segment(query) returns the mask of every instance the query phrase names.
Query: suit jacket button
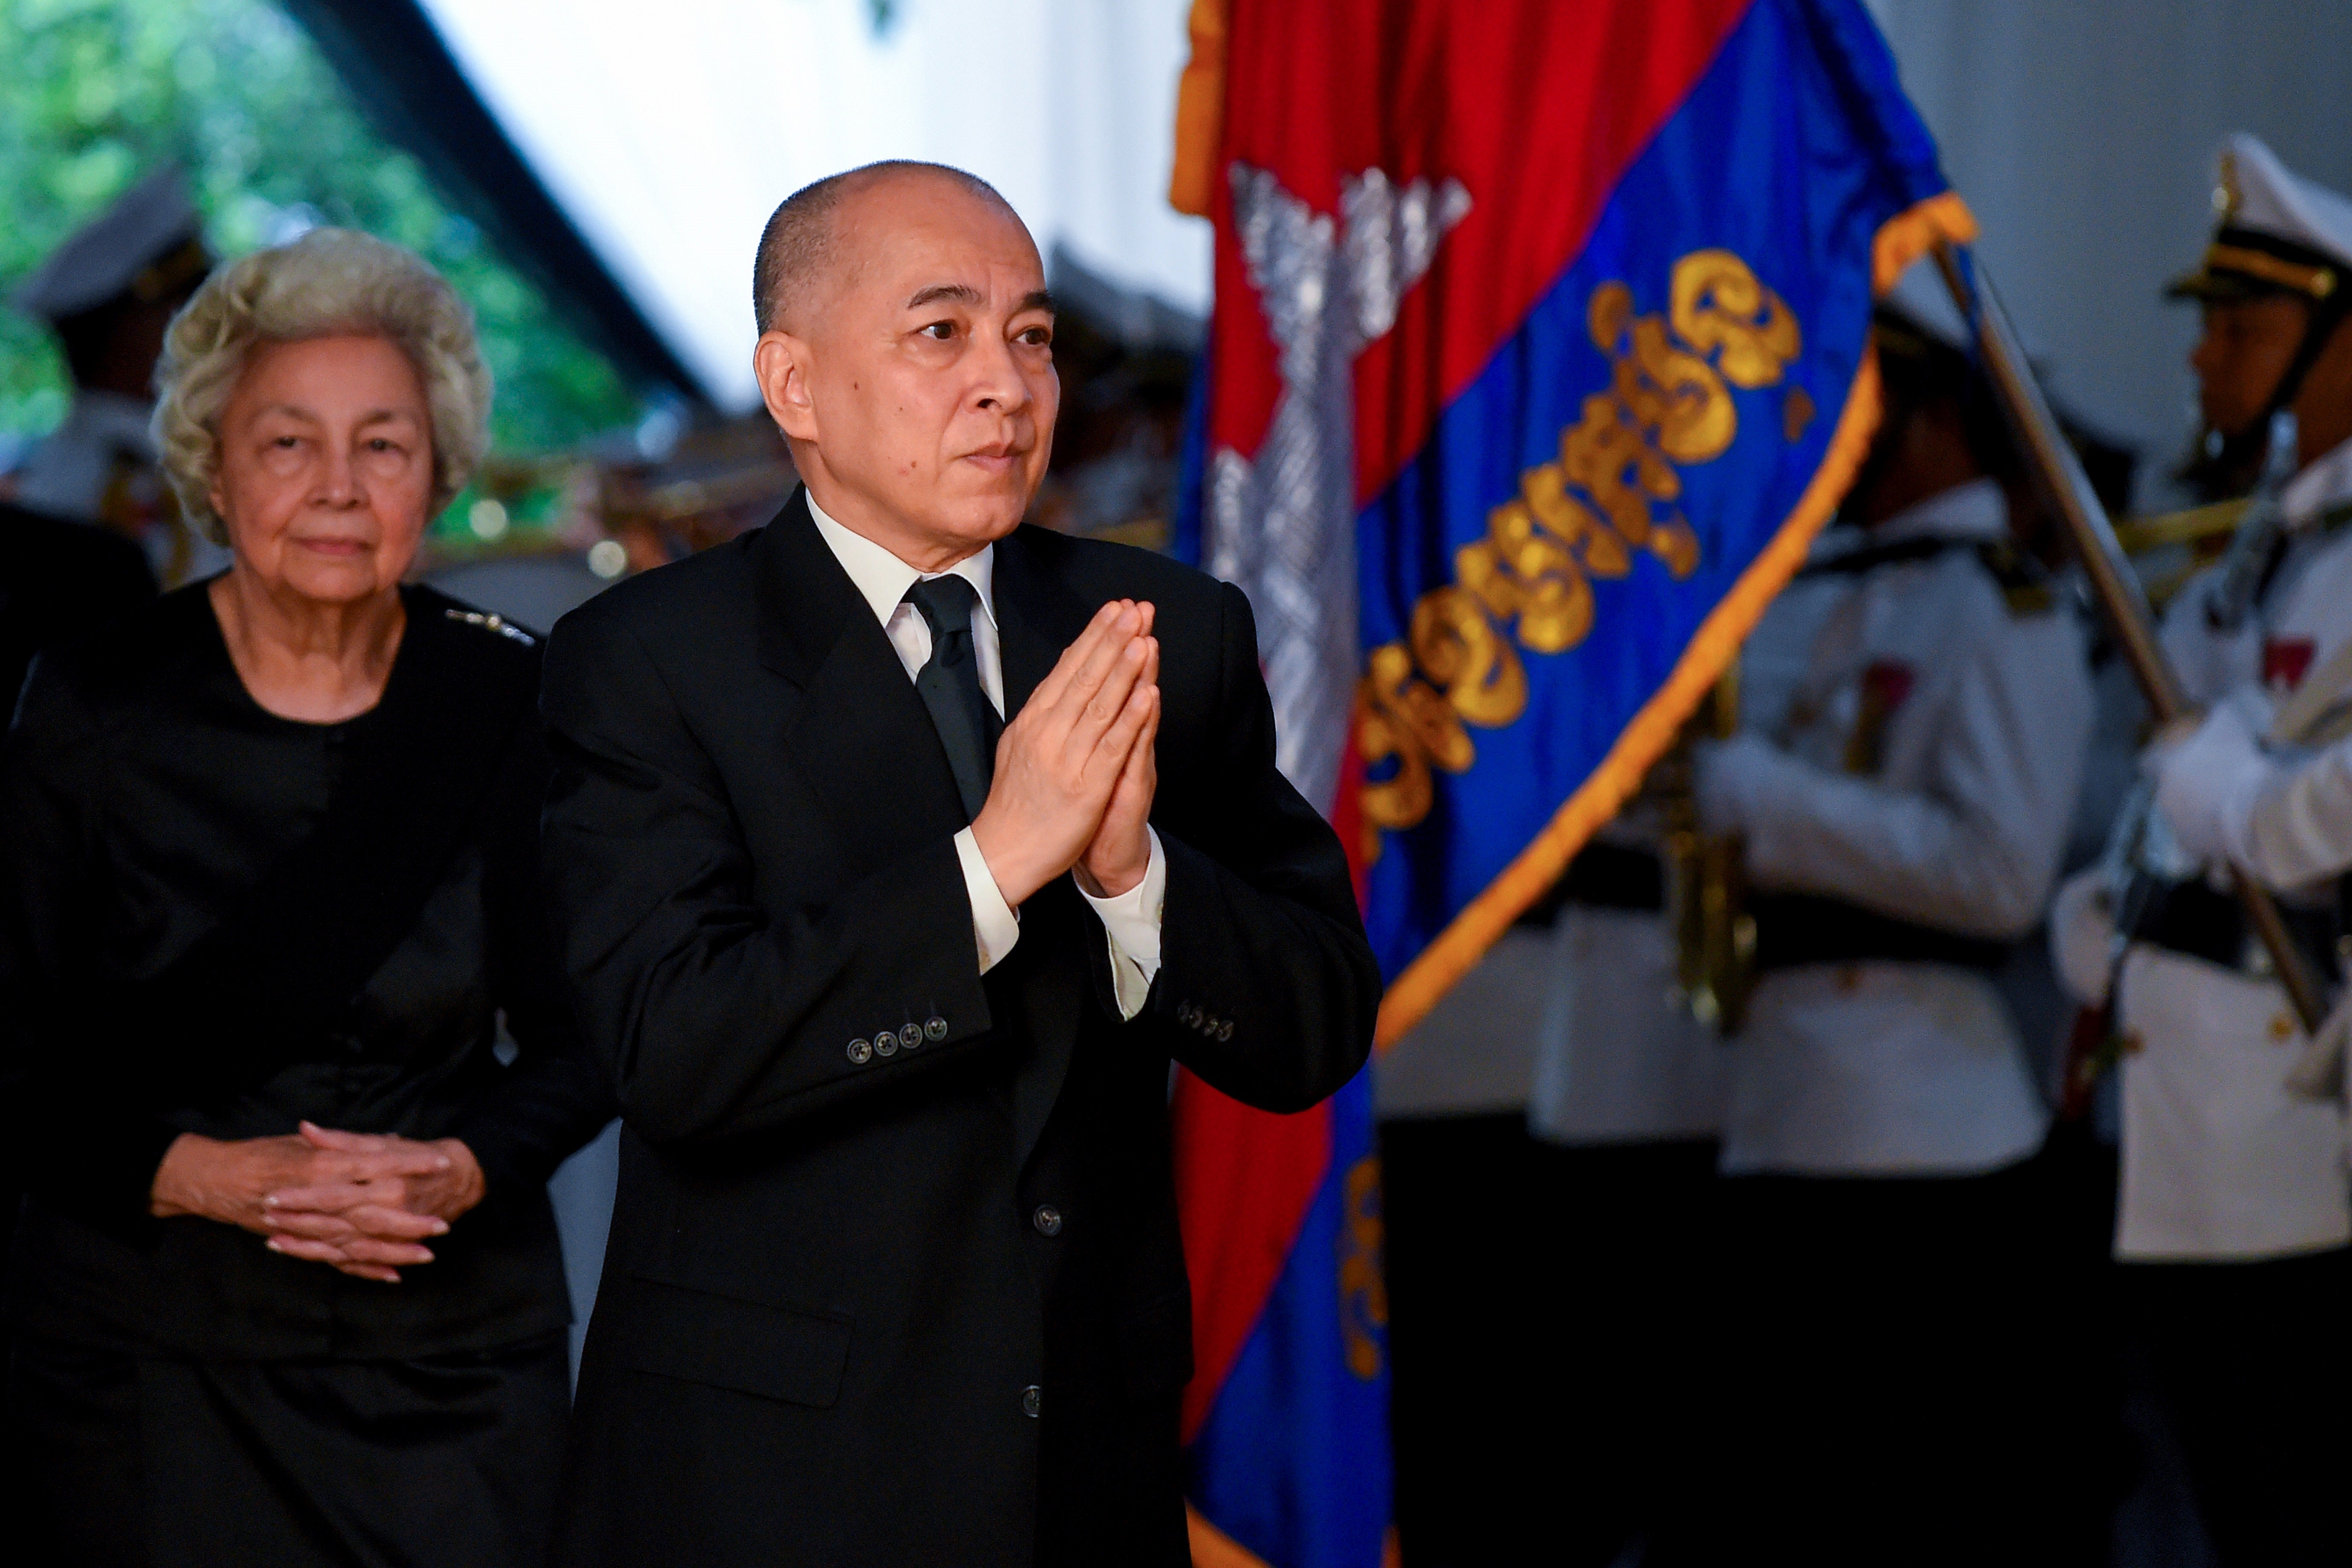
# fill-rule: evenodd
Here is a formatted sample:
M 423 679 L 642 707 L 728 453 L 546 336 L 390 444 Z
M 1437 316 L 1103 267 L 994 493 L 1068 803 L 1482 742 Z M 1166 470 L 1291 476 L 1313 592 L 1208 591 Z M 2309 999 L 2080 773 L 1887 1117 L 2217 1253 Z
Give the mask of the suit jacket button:
M 922 1026 L 909 1022 L 901 1027 L 898 1034 L 898 1039 L 900 1046 L 910 1050 L 919 1047 L 923 1042 L 926 1034 Z
M 1053 1205 L 1040 1205 L 1033 1213 L 1033 1225 L 1040 1235 L 1050 1237 L 1057 1236 L 1063 1228 L 1064 1218 L 1060 1211 Z
M 1222 1020 L 1218 1025 L 1215 1032 L 1216 1037 L 1220 1042 L 1230 1040 L 1234 1032 L 1234 1024 L 1229 1020 Z
M 1197 1026 L 1200 1016 L 1200 1008 L 1188 1003 L 1179 1006 L 1177 1013 L 1180 1021 L 1190 1026 Z
M 851 1041 L 847 1047 L 847 1057 L 852 1064 L 862 1066 L 869 1062 L 873 1055 L 873 1049 L 866 1039 L 859 1038 Z
M 899 1048 L 896 1034 L 889 1030 L 876 1031 L 873 1041 L 873 1048 L 877 1056 L 884 1058 L 894 1056 Z
M 1029 1385 L 1024 1389 L 1022 1395 L 1022 1407 L 1024 1415 L 1032 1418 L 1039 1417 L 1043 1394 L 1039 1385 Z
M 949 1031 L 948 1021 L 942 1016 L 934 1016 L 923 1025 L 923 1032 L 926 1038 L 932 1043 L 940 1042 L 945 1038 Z

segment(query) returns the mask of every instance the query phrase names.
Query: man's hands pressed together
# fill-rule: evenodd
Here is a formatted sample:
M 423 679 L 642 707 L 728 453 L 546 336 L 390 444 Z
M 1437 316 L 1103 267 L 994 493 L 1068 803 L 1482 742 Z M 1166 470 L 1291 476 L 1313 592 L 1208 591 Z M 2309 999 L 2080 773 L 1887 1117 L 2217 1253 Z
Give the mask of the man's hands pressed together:
M 296 1135 L 226 1141 L 184 1133 L 168 1150 L 152 1185 L 151 1210 L 157 1217 L 200 1216 L 266 1235 L 274 1252 L 327 1264 L 353 1276 L 397 1284 L 400 1267 L 430 1263 L 434 1256 L 424 1241 L 448 1232 L 451 1223 L 479 1203 L 487 1186 L 479 1164 L 463 1142 L 451 1138 L 430 1142 L 323 1129 L 305 1121 Z
M 1006 902 L 1016 908 L 1055 878 L 1073 870 L 1084 889 L 1100 898 L 1128 892 L 1142 879 L 1150 861 L 1147 819 L 1156 784 L 1154 744 L 1160 714 L 1157 639 L 1150 635 L 1154 606 L 1123 599 L 1103 606 L 1005 729 L 997 747 L 990 793 L 970 831 Z

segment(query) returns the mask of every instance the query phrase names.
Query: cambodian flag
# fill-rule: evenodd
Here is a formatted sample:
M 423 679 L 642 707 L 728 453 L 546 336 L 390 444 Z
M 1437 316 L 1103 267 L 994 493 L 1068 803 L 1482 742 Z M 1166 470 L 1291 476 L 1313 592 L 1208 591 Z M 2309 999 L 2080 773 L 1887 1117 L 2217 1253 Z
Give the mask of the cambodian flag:
M 1215 306 L 1180 546 L 1247 591 L 1256 613 L 1286 773 L 1331 814 L 1357 858 L 1368 926 L 1389 982 L 1379 1036 L 1385 1046 L 1422 1016 L 1629 795 L 1806 552 L 1859 465 L 1879 408 L 1868 331 L 1873 300 L 1935 241 L 1974 234 L 1858 0 L 1196 0 L 1173 198 L 1216 223 Z M 1197 1374 L 1185 1404 L 1198 1562 L 1298 1568 L 1375 1568 L 1387 1547 L 1386 1340 L 1370 1091 L 1362 1080 L 1315 1112 L 1283 1119 L 1244 1110 L 1186 1077 L 1176 1091 L 1179 1184 L 1195 1300 Z

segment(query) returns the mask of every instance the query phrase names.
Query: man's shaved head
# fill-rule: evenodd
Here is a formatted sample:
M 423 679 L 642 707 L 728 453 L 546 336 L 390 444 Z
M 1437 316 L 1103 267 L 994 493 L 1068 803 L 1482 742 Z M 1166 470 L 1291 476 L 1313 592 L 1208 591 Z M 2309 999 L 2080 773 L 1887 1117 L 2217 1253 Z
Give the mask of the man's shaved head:
M 913 160 L 886 160 L 829 176 L 800 188 L 778 205 L 764 227 L 755 264 L 752 296 L 759 332 L 782 330 L 789 307 L 803 301 L 821 283 L 827 269 L 840 263 L 837 213 L 844 201 L 876 184 L 897 178 L 942 178 L 1012 214 L 1010 204 L 986 180 L 950 166 Z
M 986 183 L 950 167 L 905 162 L 875 164 L 813 184 L 786 200 L 769 222 L 753 275 L 761 332 L 752 353 L 763 401 L 787 442 L 813 507 L 924 571 L 942 570 L 1018 527 L 1045 476 L 1060 396 L 1052 348 L 1055 310 L 1035 242 L 1009 204 Z

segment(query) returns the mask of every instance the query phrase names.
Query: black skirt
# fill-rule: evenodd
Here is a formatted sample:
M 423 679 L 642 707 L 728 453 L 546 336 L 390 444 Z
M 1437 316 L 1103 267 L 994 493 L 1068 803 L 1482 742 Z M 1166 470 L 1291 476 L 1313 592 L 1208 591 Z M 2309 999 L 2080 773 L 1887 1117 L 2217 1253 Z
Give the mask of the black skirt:
M 566 1342 L 560 1332 L 517 1347 L 400 1360 L 215 1362 L 84 1348 L 18 1334 L 8 1346 L 8 1403 L 18 1452 L 6 1470 L 19 1494 L 9 1510 L 12 1561 L 61 1568 L 539 1568 L 551 1529 L 569 1396 Z

